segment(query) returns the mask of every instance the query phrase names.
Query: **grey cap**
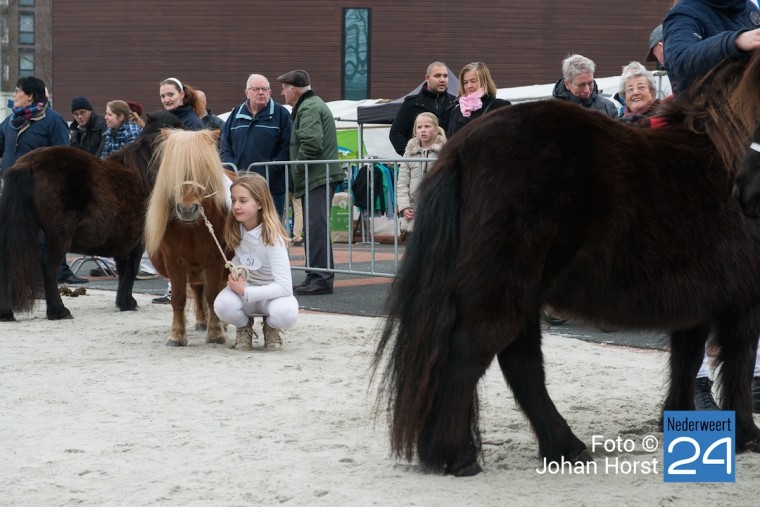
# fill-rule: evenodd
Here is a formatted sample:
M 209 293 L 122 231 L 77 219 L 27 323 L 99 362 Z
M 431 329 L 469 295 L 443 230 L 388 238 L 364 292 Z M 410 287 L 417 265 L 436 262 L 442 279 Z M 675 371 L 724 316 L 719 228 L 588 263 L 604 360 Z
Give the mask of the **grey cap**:
M 310 86 L 310 78 L 307 72 L 303 70 L 294 70 L 289 72 L 278 77 L 277 80 L 279 82 L 292 85 L 296 87 L 301 87 Z
M 662 25 L 659 25 L 653 29 L 649 37 L 649 52 L 646 58 L 646 62 L 653 62 L 658 61 L 652 50 L 658 43 L 662 42 L 663 38 L 663 30 Z

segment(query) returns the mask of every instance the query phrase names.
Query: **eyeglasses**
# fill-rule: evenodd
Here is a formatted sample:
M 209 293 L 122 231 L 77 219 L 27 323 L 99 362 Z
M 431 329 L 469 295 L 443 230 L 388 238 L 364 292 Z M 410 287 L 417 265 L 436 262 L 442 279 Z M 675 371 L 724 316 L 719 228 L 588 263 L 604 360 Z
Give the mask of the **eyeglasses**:
M 590 82 L 580 83 L 575 83 L 569 82 L 575 87 L 581 89 L 586 88 L 593 89 L 594 83 L 594 81 L 588 81 Z
M 251 91 L 255 93 L 266 92 L 270 91 L 270 87 L 250 87 L 245 90 L 250 91 Z

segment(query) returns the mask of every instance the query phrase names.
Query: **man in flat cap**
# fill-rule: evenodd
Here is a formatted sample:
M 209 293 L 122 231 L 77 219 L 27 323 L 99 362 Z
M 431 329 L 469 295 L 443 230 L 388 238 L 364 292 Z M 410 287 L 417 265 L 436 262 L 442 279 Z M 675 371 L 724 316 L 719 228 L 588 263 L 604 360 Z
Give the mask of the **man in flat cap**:
M 649 52 L 646 58 L 646 62 L 657 62 L 661 68 L 664 64 L 663 34 L 662 24 L 654 28 L 649 37 Z
M 323 100 L 311 90 L 309 74 L 302 70 L 294 70 L 278 77 L 286 103 L 292 107 L 291 118 L 293 122 L 290 139 L 290 160 L 296 161 L 321 160 L 338 160 L 337 137 L 333 115 Z M 312 268 L 334 268 L 332 246 L 328 232 L 329 216 L 327 211 L 331 206 L 337 183 L 344 179 L 340 164 L 336 163 L 308 164 L 308 176 L 305 164 L 293 164 L 291 168 L 294 185 L 294 197 L 303 198 L 303 206 L 305 227 L 306 266 Z M 318 271 L 307 271 L 307 278 L 293 290 L 296 295 L 308 295 L 331 294 L 333 289 L 334 274 Z

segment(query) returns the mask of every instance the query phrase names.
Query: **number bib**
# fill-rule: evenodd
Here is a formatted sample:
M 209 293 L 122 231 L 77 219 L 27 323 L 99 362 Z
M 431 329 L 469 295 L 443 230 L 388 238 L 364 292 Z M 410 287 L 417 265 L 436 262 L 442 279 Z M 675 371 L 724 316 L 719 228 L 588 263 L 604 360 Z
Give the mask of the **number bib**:
M 251 271 L 255 271 L 261 269 L 261 261 L 258 257 L 248 254 L 241 256 L 241 263 L 247 270 Z

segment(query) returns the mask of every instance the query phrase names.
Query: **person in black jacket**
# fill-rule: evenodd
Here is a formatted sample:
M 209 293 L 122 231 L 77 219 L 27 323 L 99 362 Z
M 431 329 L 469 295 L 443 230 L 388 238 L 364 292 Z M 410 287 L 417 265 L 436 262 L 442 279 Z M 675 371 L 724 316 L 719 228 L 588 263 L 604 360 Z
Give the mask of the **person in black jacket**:
M 449 139 L 469 122 L 487 113 L 500 107 L 511 105 L 508 100 L 496 98 L 497 88 L 489 70 L 486 64 L 482 62 L 473 62 L 464 66 L 459 74 L 459 97 L 458 102 L 451 113 L 446 134 Z
M 448 126 L 450 113 L 456 102 L 456 97 L 447 92 L 449 79 L 447 66 L 443 63 L 437 61 L 430 64 L 427 69 L 423 86 L 418 94 L 406 97 L 391 126 L 389 138 L 395 150 L 399 155 L 403 155 L 409 140 L 414 136 L 413 125 L 416 118 L 421 112 L 429 112 L 435 114 L 438 119 L 440 125 L 445 131 Z
M 71 111 L 74 117 L 74 121 L 69 124 L 71 146 L 81 149 L 93 155 L 98 155 L 102 147 L 104 137 L 107 127 L 103 117 L 94 113 L 92 105 L 85 96 L 76 97 L 72 100 Z

